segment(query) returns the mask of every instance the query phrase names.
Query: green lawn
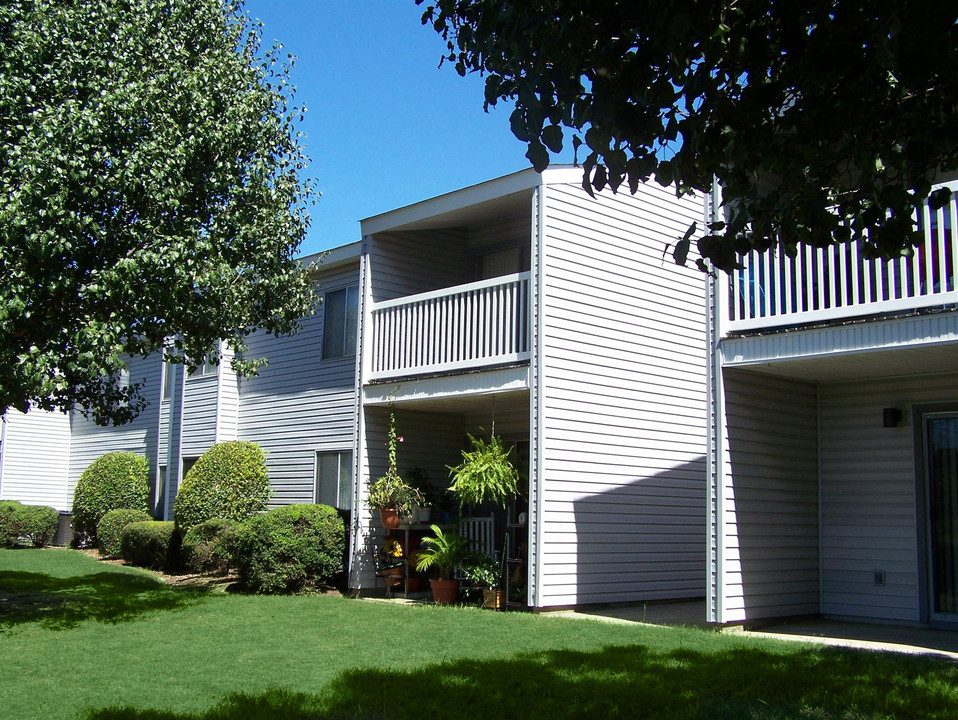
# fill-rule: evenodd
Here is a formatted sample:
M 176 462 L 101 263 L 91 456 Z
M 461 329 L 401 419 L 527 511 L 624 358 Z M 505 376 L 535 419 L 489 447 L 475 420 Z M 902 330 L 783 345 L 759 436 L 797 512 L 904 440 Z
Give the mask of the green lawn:
M 45 719 L 235 720 L 329 718 L 610 718 L 952 718 L 958 717 L 958 665 L 939 660 L 804 646 L 689 629 L 655 628 L 459 608 L 408 607 L 330 597 L 260 597 L 198 592 L 162 586 L 149 574 L 99 563 L 80 553 L 64 550 L 0 551 L 0 718 L 14 720 Z

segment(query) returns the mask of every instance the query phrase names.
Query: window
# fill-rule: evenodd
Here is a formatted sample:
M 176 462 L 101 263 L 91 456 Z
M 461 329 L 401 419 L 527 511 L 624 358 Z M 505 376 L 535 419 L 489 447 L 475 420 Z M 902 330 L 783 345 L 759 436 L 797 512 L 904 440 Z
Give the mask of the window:
M 175 370 L 176 364 L 170 362 L 164 359 L 163 364 L 162 395 L 162 400 L 169 400 L 172 395 L 175 379 Z
M 186 477 L 189 472 L 199 459 L 199 457 L 182 457 L 181 474 L 180 482 L 182 482 Z
M 358 305 L 359 290 L 357 285 L 326 293 L 324 303 L 324 331 L 323 358 L 328 359 L 348 357 L 355 355 L 357 335 Z
M 189 377 L 199 377 L 211 375 L 215 375 L 218 370 L 218 365 L 211 361 L 210 356 L 204 356 L 203 360 L 198 364 L 197 368 L 189 373 Z
M 352 463 L 353 455 L 352 451 L 338 451 L 336 452 L 318 452 L 316 457 L 315 502 L 331 506 L 343 510 L 352 510 Z

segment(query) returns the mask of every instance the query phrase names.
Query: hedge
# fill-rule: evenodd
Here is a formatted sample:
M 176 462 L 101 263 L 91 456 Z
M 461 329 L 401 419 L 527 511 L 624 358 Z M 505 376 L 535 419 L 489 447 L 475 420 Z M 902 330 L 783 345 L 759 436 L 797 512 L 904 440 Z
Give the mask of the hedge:
M 102 456 L 89 465 L 81 475 L 74 491 L 73 514 L 74 543 L 78 545 L 96 544 L 97 525 L 107 512 L 117 509 L 133 509 L 149 512 L 148 466 L 146 459 L 129 452 L 114 452 Z
M 186 475 L 174 501 L 174 518 L 177 526 L 185 531 L 194 526 L 214 518 L 222 518 L 243 521 L 266 509 L 270 494 L 269 480 L 263 451 L 257 444 L 243 441 L 232 441 L 214 445 L 204 453 Z
M 102 553 L 109 556 L 119 556 L 122 550 L 121 537 L 121 532 L 127 525 L 133 522 L 144 522 L 153 520 L 150 514 L 141 510 L 129 509 L 118 509 L 107 512 L 97 525 L 97 535 L 98 545 Z
M 59 520 L 59 513 L 53 507 L 24 505 L 17 501 L 0 501 L 0 547 L 6 548 L 23 547 L 42 547 L 49 544 L 55 536 Z
M 240 581 L 246 588 L 255 592 L 270 593 L 292 592 L 331 584 L 335 575 L 342 571 L 342 560 L 345 544 L 345 527 L 336 509 L 323 505 L 289 505 L 252 518 L 242 526 L 236 537 L 233 560 L 239 572 Z
M 179 568 L 180 536 L 173 521 L 145 521 L 129 523 L 121 532 L 121 555 L 127 562 L 140 567 L 167 570 Z
M 186 568 L 192 572 L 221 574 L 227 572 L 230 562 L 232 543 L 239 525 L 236 521 L 224 518 L 214 518 L 190 528 L 183 538 L 181 557 Z

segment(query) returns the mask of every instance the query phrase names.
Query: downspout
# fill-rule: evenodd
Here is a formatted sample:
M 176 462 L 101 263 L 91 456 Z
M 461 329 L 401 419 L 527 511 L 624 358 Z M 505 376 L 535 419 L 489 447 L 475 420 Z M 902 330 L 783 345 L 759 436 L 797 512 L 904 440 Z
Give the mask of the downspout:
M 170 493 L 170 480 L 173 469 L 172 465 L 173 451 L 173 424 L 177 378 L 178 374 L 174 368 L 170 375 L 172 387 L 169 394 L 169 400 L 167 404 L 167 446 L 166 469 L 164 480 L 163 505 L 163 520 L 169 520 L 169 513 L 168 513 Z
M 722 380 L 722 350 L 720 341 L 722 336 L 721 309 L 722 288 L 724 284 L 719 277 L 709 274 L 707 278 L 707 336 L 710 354 L 707 371 L 707 391 L 709 399 L 709 427 L 707 435 L 707 464 L 708 492 L 707 501 L 709 512 L 707 552 L 708 594 L 707 605 L 708 621 L 720 624 L 724 623 L 724 539 L 722 530 L 724 514 L 723 490 L 724 466 L 723 447 L 724 425 L 724 384 Z M 717 181 L 713 181 L 706 216 L 707 223 L 718 221 L 719 198 Z
M 529 566 L 529 584 L 526 602 L 533 608 L 541 607 L 541 569 L 543 538 L 542 521 L 544 466 L 543 422 L 544 410 L 543 350 L 542 333 L 544 314 L 542 301 L 544 270 L 544 251 L 546 208 L 546 184 L 540 174 L 540 183 L 532 198 L 532 233 L 533 243 L 530 302 L 530 329 L 532 333 L 532 350 L 530 362 L 531 408 L 532 413 L 534 446 L 530 455 L 530 467 L 535 471 L 530 473 L 530 506 L 529 519 L 532 544 Z
M 354 426 L 352 484 L 352 509 L 349 533 L 349 560 L 350 566 L 347 570 L 348 584 L 351 589 L 359 589 L 361 584 L 362 564 L 357 554 L 362 545 L 361 537 L 362 527 L 360 516 L 364 499 L 362 470 L 365 465 L 364 443 L 365 429 L 363 394 L 364 378 L 367 374 L 368 354 L 365 350 L 369 345 L 370 322 L 367 310 L 371 293 L 369 265 L 369 238 L 364 236 L 360 259 L 360 292 L 358 313 L 360 325 L 357 335 L 354 394 L 355 421 Z
M 5 464 L 6 450 L 6 436 L 7 417 L 5 413 L 0 419 L 0 498 L 2 498 L 3 476 L 3 468 Z

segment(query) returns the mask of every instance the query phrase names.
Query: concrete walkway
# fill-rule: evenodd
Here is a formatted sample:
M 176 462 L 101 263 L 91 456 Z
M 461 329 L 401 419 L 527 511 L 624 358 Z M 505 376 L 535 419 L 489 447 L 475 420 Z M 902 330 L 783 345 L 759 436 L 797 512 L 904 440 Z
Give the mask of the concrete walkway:
M 915 627 L 907 627 L 816 619 L 794 621 L 748 630 L 736 626 L 724 628 L 723 632 L 738 633 L 747 635 L 854 648 L 936 656 L 958 661 L 958 632 Z M 557 611 L 546 613 L 551 616 L 588 618 L 613 622 L 692 626 L 705 628 L 711 626 L 705 621 L 706 609 L 704 600 L 672 603 L 654 603 L 602 608 Z

